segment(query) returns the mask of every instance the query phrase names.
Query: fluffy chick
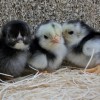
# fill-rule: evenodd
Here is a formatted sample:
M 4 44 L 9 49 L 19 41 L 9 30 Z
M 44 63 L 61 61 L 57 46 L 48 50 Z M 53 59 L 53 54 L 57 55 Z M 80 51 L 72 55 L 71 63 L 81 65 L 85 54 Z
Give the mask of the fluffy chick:
M 62 28 L 60 24 L 56 22 L 52 21 L 46 21 L 46 22 L 40 25 L 39 26 L 37 29 L 35 36 L 35 38 L 31 44 L 30 48 L 30 52 L 32 53 L 31 59 L 29 60 L 29 64 L 36 68 L 40 69 L 44 70 L 42 69 L 47 69 L 49 71 L 53 71 L 58 68 L 61 64 L 67 52 L 66 46 L 65 46 L 63 37 L 62 36 Z
M 28 25 L 26 25 L 28 24 L 24 22 L 19 20 L 14 20 L 12 21 L 11 21 L 6 24 L 2 27 L 2 32 L 0 40 L 0 72 L 3 73 L 9 74 L 14 76 L 15 77 L 20 75 L 23 71 L 27 61 L 28 57 L 28 53 L 30 41 L 30 30 Z
M 64 37 L 66 42 L 66 46 L 68 47 L 68 52 L 66 57 L 67 59 L 68 60 L 73 63 L 81 67 L 85 67 L 87 64 L 92 54 L 92 53 L 94 49 L 94 55 L 92 60 L 90 64 L 89 63 L 89 68 L 93 67 L 95 68 L 85 70 L 88 72 L 91 72 L 100 73 L 100 33 L 95 31 L 95 30 L 82 21 L 76 20 L 72 20 L 67 22 L 66 22 L 62 24 L 63 32 Z M 96 66 L 98 67 L 95 67 Z

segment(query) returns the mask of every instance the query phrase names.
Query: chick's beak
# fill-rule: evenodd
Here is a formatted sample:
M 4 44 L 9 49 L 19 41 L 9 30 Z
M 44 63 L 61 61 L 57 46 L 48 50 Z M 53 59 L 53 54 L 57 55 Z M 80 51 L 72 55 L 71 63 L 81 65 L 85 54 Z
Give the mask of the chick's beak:
M 60 36 L 55 36 L 52 40 L 53 43 L 59 43 L 61 38 Z

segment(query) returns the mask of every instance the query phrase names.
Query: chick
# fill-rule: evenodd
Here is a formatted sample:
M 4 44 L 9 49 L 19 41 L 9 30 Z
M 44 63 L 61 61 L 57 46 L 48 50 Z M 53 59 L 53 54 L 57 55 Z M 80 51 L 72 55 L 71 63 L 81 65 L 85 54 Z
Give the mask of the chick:
M 47 69 L 49 71 L 53 71 L 58 68 L 59 68 L 59 67 L 61 64 L 67 52 L 66 46 L 65 46 L 63 37 L 62 36 L 62 28 L 60 24 L 54 21 L 46 21 L 46 22 L 40 25 L 39 26 L 36 31 L 35 36 L 35 38 L 31 44 L 30 49 L 30 51 L 32 55 L 29 61 L 29 64 L 36 68 L 43 70 L 43 69 Z
M 28 24 L 24 22 L 19 20 L 14 20 L 12 21 L 11 21 L 4 25 L 2 28 L 1 36 L 0 41 L 0 73 L 4 73 L 12 75 L 15 77 L 19 76 L 23 71 L 26 65 L 26 64 L 28 57 L 28 53 L 30 41 L 30 30 L 28 25 L 26 25 Z
M 95 31 L 95 30 L 82 21 L 76 20 L 72 20 L 67 22 L 66 22 L 62 24 L 64 38 L 65 38 L 67 49 L 68 47 L 68 52 L 66 57 L 67 59 L 68 60 L 73 63 L 81 67 L 85 67 L 87 64 L 92 54 L 92 53 L 94 49 L 94 55 L 92 60 L 88 67 L 93 69 L 88 69 L 85 71 L 90 72 L 100 73 L 100 33 Z

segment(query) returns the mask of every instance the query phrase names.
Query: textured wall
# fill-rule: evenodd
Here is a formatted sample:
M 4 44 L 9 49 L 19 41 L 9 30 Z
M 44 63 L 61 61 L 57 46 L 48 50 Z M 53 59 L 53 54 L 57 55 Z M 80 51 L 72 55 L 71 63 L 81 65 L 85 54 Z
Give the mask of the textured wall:
M 100 0 L 0 0 L 0 27 L 6 22 L 12 19 L 20 19 L 24 20 L 29 23 L 29 25 L 34 27 L 42 21 L 46 19 L 54 19 L 60 22 L 71 19 L 80 19 L 84 20 L 90 25 L 98 30 L 99 30 L 100 24 Z

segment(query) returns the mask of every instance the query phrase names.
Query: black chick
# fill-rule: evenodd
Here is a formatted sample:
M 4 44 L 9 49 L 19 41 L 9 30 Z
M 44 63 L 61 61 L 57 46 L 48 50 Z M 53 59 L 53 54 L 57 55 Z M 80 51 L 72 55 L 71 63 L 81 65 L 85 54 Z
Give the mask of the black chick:
M 30 35 L 30 29 L 26 22 L 25 22 L 18 20 L 14 20 L 12 21 L 11 21 L 6 24 L 2 27 L 2 31 L 0 41 L 0 72 L 3 73 L 9 74 L 14 76 L 15 77 L 20 75 L 23 71 L 26 65 L 26 64 L 28 57 L 28 51 L 31 38 Z

